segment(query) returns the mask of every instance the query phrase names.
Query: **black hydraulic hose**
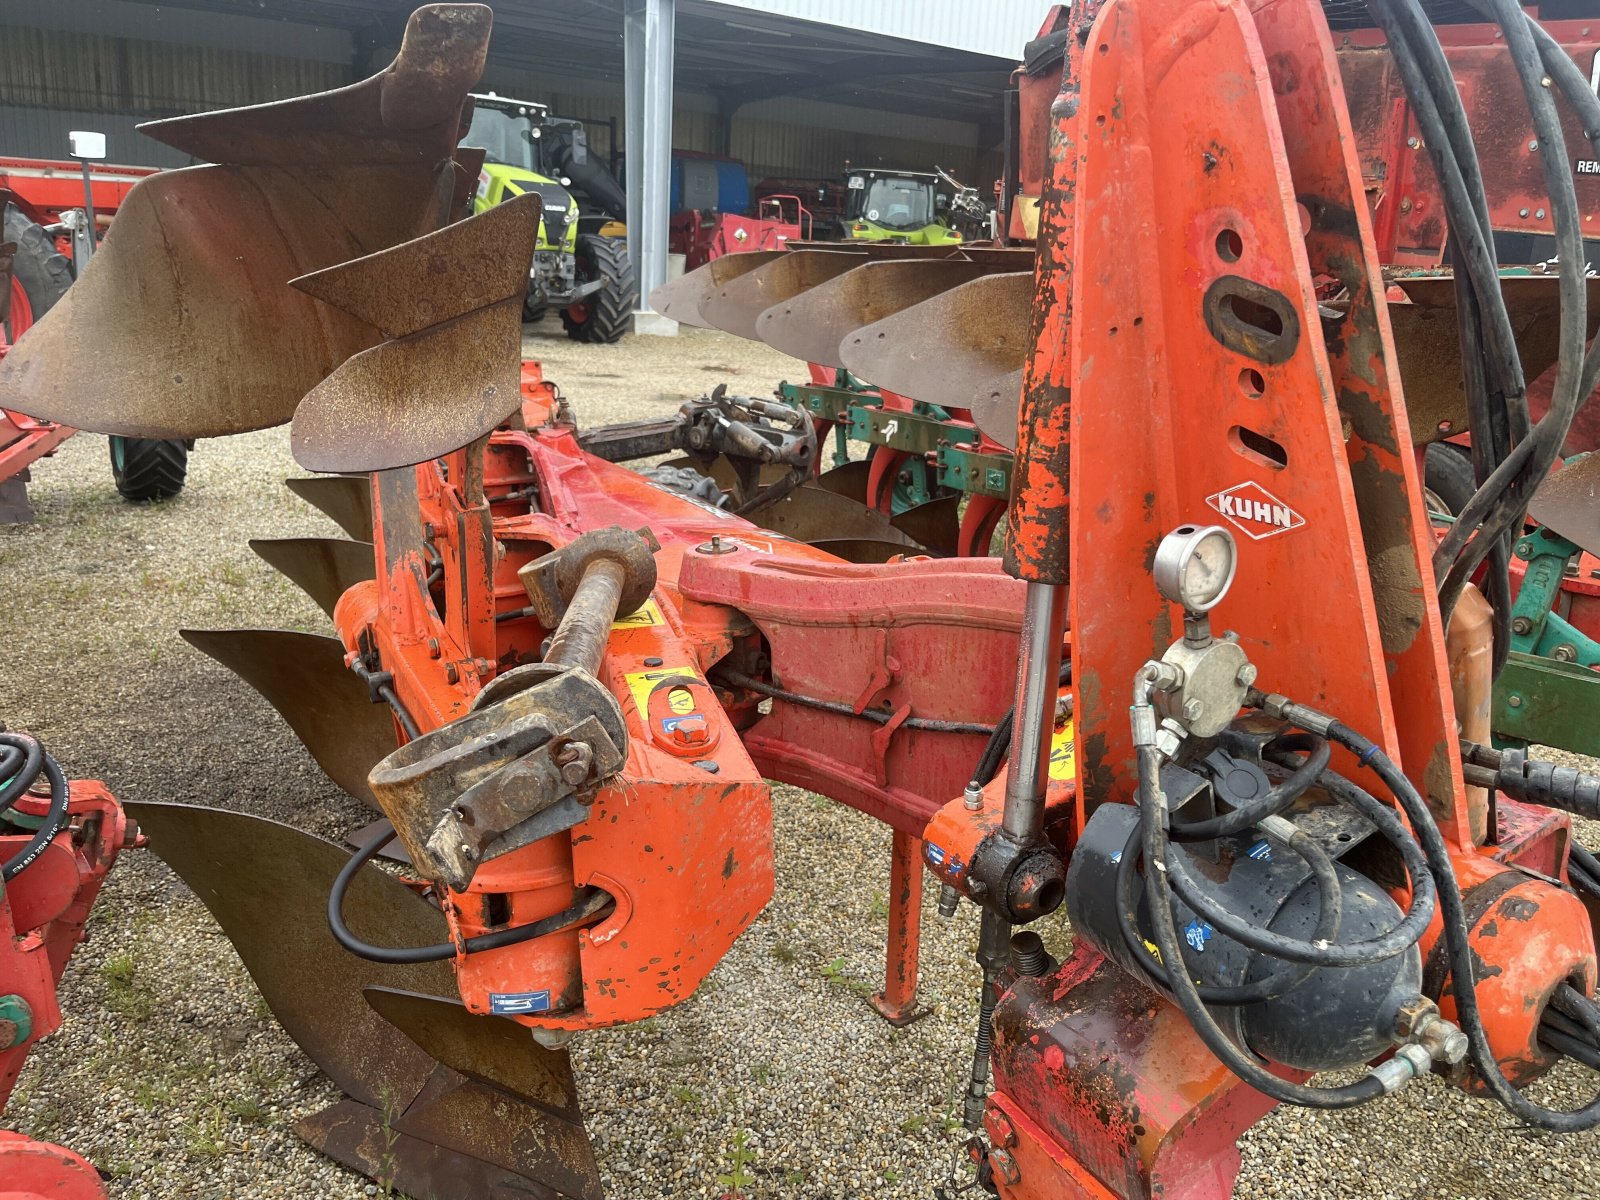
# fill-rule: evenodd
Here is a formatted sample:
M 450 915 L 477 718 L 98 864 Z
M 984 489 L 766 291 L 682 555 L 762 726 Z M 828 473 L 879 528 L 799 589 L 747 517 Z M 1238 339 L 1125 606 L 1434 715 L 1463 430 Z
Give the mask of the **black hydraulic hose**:
M 1015 706 L 1009 709 L 991 734 L 972 776 L 972 782 L 980 787 L 987 786 L 996 776 L 1008 750 L 1011 741 L 1015 715 Z M 1058 673 L 1058 687 L 1072 681 L 1072 664 L 1070 659 L 1064 659 Z
M 34 739 L 15 733 L 0 733 L 0 743 L 22 751 L 28 760 L 33 760 L 29 745 L 38 750 L 39 769 L 49 782 L 51 794 L 50 804 L 42 823 L 22 849 L 0 866 L 0 883 L 9 882 L 34 862 L 66 824 L 70 794 L 67 781 L 58 764 Z M 26 791 L 37 777 L 37 771 L 31 778 L 24 774 L 15 776 L 7 787 L 8 791 L 22 779 L 21 790 Z
M 369 670 L 358 658 L 351 665 L 351 669 L 365 685 L 389 706 L 409 740 L 416 740 L 420 735 L 419 727 L 393 688 L 392 683 L 393 676 L 387 672 Z
M 733 686 L 771 698 L 822 711 L 868 720 L 881 725 L 888 724 L 894 714 L 879 709 L 869 708 L 858 712 L 848 704 L 795 693 L 724 666 L 716 669 L 717 677 Z M 899 727 L 932 732 L 976 734 L 992 736 L 996 727 L 982 724 L 952 721 L 932 718 L 908 717 Z
M 1123 848 L 1116 872 L 1116 905 L 1121 936 L 1136 962 L 1152 982 L 1170 992 L 1171 988 L 1165 968 L 1153 956 L 1137 926 L 1137 894 L 1135 890 L 1135 863 L 1141 854 L 1142 827 L 1135 823 Z M 1196 985 L 1201 999 L 1208 1005 L 1233 1007 L 1265 1002 L 1278 998 L 1306 981 L 1318 969 L 1313 965 L 1287 963 L 1258 980 L 1232 985 Z M 1331 941 L 1337 937 L 1342 917 L 1342 891 L 1330 870 L 1328 878 L 1318 872 L 1319 906 L 1315 937 Z
M 1328 1088 L 1316 1088 L 1289 1082 L 1273 1074 L 1267 1066 L 1236 1046 L 1206 1007 L 1186 969 L 1167 972 L 1171 995 L 1212 1054 L 1244 1081 L 1278 1102 L 1322 1109 L 1350 1108 L 1384 1096 L 1385 1086 L 1376 1075 L 1369 1074 L 1352 1084 Z M 1166 873 L 1160 866 L 1168 861 L 1167 802 L 1159 780 L 1161 754 L 1154 746 L 1139 746 L 1138 751 L 1139 797 L 1145 861 L 1153 866 L 1146 881 L 1151 890 L 1150 921 L 1162 962 L 1180 965 L 1183 961 L 1173 910 L 1173 897 Z
M 1313 735 L 1295 734 L 1276 739 L 1267 747 L 1305 752 L 1305 756 L 1288 778 L 1273 787 L 1265 796 L 1223 815 L 1192 822 L 1175 823 L 1170 832 L 1172 840 L 1182 842 L 1209 840 L 1238 833 L 1254 826 L 1266 817 L 1279 814 L 1313 785 L 1329 764 L 1331 749 L 1326 740 Z
M 1471 926 L 1447 846 L 1429 807 L 1408 779 L 1376 744 L 1328 715 L 1298 704 L 1274 702 L 1273 708 L 1295 726 L 1322 734 L 1355 754 L 1360 764 L 1373 771 L 1398 803 L 1412 827 L 1426 857 L 1438 891 L 1442 913 L 1442 930 L 1460 1027 L 1467 1034 L 1473 1066 L 1491 1093 L 1514 1115 L 1525 1122 L 1557 1132 L 1580 1132 L 1600 1126 L 1600 1095 L 1580 1109 L 1572 1111 L 1553 1110 L 1531 1101 L 1505 1077 L 1489 1043 L 1477 995 L 1477 978 L 1470 938 Z M 1600 1014 L 1594 1022 L 1600 1038 Z M 1253 692 L 1251 700 L 1263 699 Z
M 0 735 L 0 777 L 6 781 L 0 788 L 0 813 L 8 810 L 32 785 L 42 769 L 43 748 L 35 739 L 18 735 Z
M 375 838 L 351 856 L 336 878 L 330 890 L 327 912 L 330 930 L 341 946 L 357 956 L 371 961 L 394 964 L 413 964 L 456 958 L 458 946 L 451 942 L 415 947 L 382 947 L 365 942 L 352 933 L 344 920 L 343 905 L 349 886 L 362 867 L 396 836 L 392 829 L 387 835 Z M 531 923 L 462 939 L 458 953 L 469 954 L 504 948 L 600 919 L 614 904 L 614 899 L 600 888 L 579 889 L 581 898 L 569 908 Z
M 1570 845 L 1569 858 L 1569 875 L 1575 878 L 1580 874 L 1585 876 L 1589 891 L 1600 899 L 1600 860 L 1584 847 L 1574 842 Z

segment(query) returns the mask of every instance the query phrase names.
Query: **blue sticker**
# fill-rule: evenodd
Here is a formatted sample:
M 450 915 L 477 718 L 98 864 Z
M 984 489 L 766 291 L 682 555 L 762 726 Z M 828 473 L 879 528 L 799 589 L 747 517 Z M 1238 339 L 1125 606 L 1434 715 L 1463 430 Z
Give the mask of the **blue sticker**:
M 1123 852 L 1121 850 L 1113 851 L 1110 857 L 1110 862 L 1113 864 L 1119 864 L 1123 856 Z
M 551 1008 L 551 995 L 549 989 L 531 992 L 499 994 L 490 993 L 491 1014 L 499 1015 L 517 1015 L 546 1012 Z
M 944 864 L 946 856 L 944 849 L 930 842 L 926 844 L 925 852 L 928 860 L 933 866 L 940 866 Z
M 1248 852 L 1248 856 L 1255 860 L 1268 862 L 1272 861 L 1272 853 L 1270 844 L 1264 838 L 1251 847 Z
M 1196 919 L 1186 927 L 1184 933 L 1185 939 L 1192 949 L 1198 952 L 1203 952 L 1207 943 L 1214 935 L 1214 929 L 1208 924 Z

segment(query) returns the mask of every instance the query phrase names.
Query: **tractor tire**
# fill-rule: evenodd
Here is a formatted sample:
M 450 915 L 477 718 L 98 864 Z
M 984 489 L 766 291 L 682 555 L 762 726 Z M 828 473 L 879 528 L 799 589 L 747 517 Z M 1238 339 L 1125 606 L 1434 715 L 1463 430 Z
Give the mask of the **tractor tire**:
M 1425 451 L 1424 487 L 1445 508 L 1442 515 L 1453 516 L 1460 513 L 1477 489 L 1477 485 L 1471 459 L 1465 451 L 1448 443 L 1431 443 Z
M 57 250 L 54 241 L 18 207 L 9 203 L 5 205 L 0 241 L 14 242 L 17 247 L 13 262 L 13 277 L 11 312 L 6 323 L 6 344 L 13 342 L 60 301 L 73 281 L 71 261 Z
M 548 304 L 529 297 L 524 299 L 523 320 L 524 324 L 536 324 L 542 321 L 548 313 Z
M 112 469 L 117 490 L 125 499 L 135 502 L 145 502 L 170 498 L 177 495 L 185 484 L 188 447 L 184 441 L 114 437 L 109 438 Z
M 567 337 L 583 343 L 615 343 L 629 330 L 638 299 L 637 279 L 625 239 L 582 234 L 577 243 L 577 280 L 584 282 L 600 277 L 608 279 L 607 286 L 581 302 L 569 306 L 560 312 Z

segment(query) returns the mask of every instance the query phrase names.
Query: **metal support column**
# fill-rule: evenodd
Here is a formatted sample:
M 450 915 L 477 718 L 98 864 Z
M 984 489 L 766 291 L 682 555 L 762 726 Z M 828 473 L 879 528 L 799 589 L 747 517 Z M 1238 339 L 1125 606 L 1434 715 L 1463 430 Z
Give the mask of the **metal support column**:
M 624 29 L 628 222 L 630 248 L 639 281 L 640 309 L 635 318 L 635 332 L 675 335 L 676 323 L 648 309 L 649 293 L 666 281 L 672 137 L 675 0 L 625 0 Z

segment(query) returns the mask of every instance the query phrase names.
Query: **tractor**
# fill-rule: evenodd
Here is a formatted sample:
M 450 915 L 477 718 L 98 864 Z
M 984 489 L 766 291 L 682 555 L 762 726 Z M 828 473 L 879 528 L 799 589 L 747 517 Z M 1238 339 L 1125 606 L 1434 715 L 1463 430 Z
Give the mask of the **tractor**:
M 542 197 L 539 237 L 524 307 L 525 321 L 540 321 L 552 307 L 559 309 L 567 336 L 582 343 L 616 343 L 628 330 L 639 296 L 625 234 L 626 197 L 613 175 L 590 154 L 581 121 L 553 116 L 545 105 L 487 94 L 472 95 L 470 122 L 462 144 L 485 153 L 472 208 L 476 214 L 530 191 Z M 590 210 L 586 212 L 578 197 L 587 199 Z
M 848 241 L 896 242 L 917 245 L 958 245 L 963 239 L 951 221 L 952 193 L 945 174 L 862 168 L 850 170 L 847 177 L 847 198 L 841 221 L 841 235 Z

